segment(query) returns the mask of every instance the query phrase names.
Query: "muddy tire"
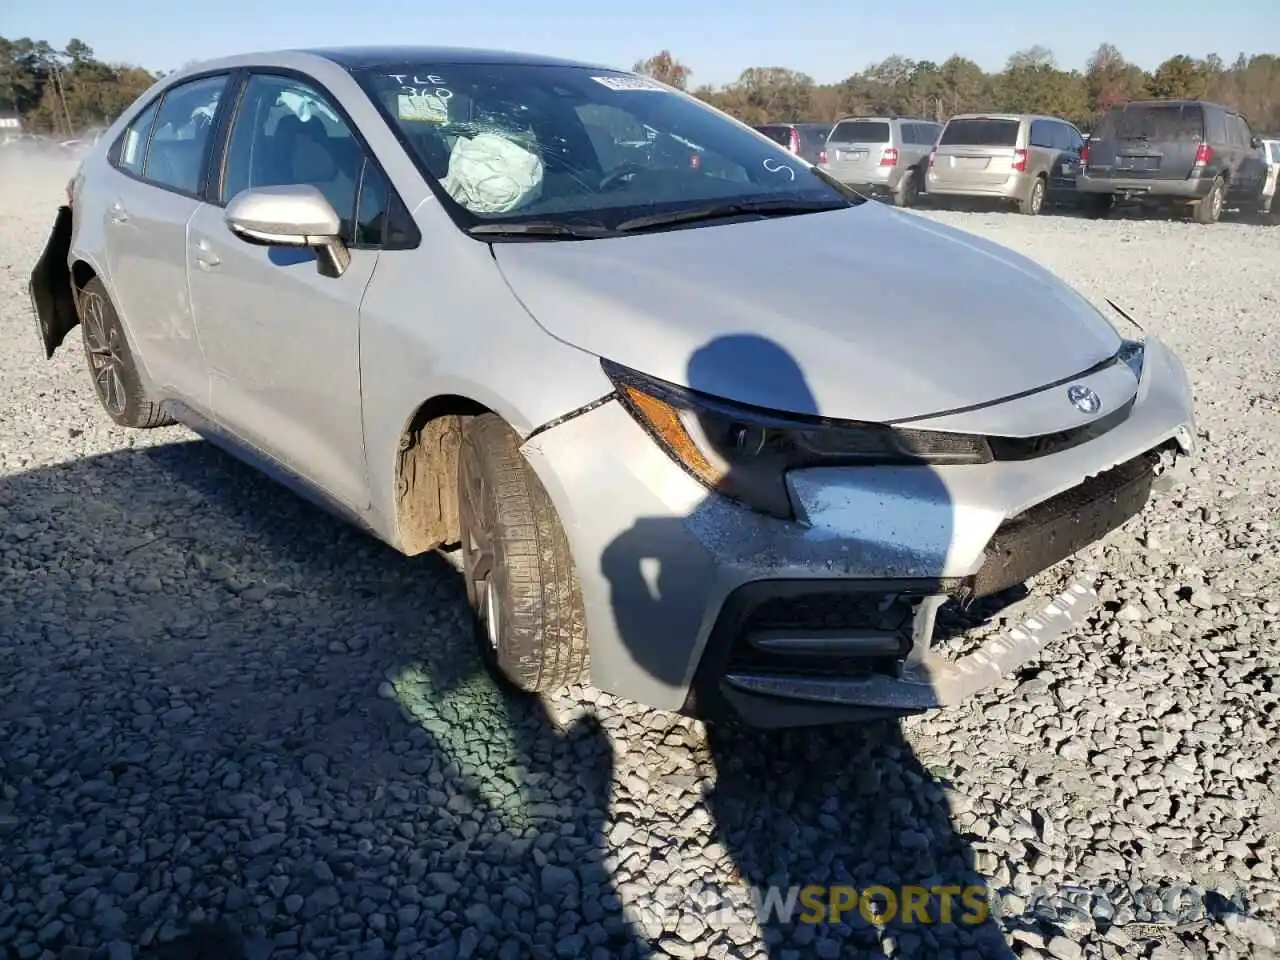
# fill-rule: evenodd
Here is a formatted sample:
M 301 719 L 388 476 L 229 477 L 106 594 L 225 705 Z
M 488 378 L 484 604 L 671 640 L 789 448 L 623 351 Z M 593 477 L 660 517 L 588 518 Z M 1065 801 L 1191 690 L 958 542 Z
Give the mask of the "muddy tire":
M 497 415 L 485 414 L 470 420 L 464 427 L 458 462 L 458 495 L 462 558 L 468 597 L 475 615 L 476 639 L 484 664 L 500 680 L 526 693 L 543 693 L 584 679 L 587 672 L 587 638 L 581 590 L 566 537 L 548 494 L 518 449 L 518 436 Z
M 1226 194 L 1226 184 L 1222 177 L 1218 177 L 1211 186 L 1209 194 L 1194 205 L 1193 212 L 1193 217 L 1196 222 L 1203 224 L 1214 224 L 1220 219 L 1225 204 Z
M 78 301 L 81 328 L 86 360 L 98 400 L 107 414 L 117 425 L 134 428 L 148 429 L 170 425 L 176 422 L 164 413 L 160 405 L 147 397 L 122 325 L 104 286 L 97 277 L 93 277 L 81 288 Z

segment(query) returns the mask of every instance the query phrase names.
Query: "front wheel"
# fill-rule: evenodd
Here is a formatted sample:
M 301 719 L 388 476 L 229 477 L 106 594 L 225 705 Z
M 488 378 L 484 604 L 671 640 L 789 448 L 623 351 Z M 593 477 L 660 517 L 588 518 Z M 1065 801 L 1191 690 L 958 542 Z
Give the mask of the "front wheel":
M 544 693 L 584 679 L 587 671 L 587 638 L 583 601 L 567 538 L 544 487 L 519 450 L 517 436 L 499 416 L 484 413 L 466 423 L 458 459 L 458 495 L 462 558 L 469 602 L 475 614 L 477 640 L 482 660 L 497 678 L 527 693 Z
M 100 279 L 93 277 L 81 288 L 78 301 L 83 341 L 87 363 L 100 404 L 115 423 L 121 426 L 144 429 L 166 426 L 175 422 L 162 411 L 161 405 L 148 400 L 120 319 Z

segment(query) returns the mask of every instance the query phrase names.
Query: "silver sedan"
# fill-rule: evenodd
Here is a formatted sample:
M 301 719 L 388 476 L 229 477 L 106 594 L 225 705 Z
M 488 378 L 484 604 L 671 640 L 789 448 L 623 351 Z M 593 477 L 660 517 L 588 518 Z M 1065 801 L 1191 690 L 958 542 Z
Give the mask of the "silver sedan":
M 919 711 L 956 703 L 1077 630 L 1095 598 L 1091 579 L 1039 578 L 1144 508 L 1155 473 L 1194 444 L 1192 396 L 1180 361 L 1117 307 L 1099 309 L 1028 258 L 969 234 L 866 200 L 757 132 L 687 94 L 627 71 L 526 55 L 425 48 L 360 48 L 243 55 L 193 66 L 159 80 L 111 126 L 83 159 L 30 284 L 47 356 L 78 323 L 100 403 L 115 423 L 144 429 L 178 421 L 401 551 L 459 550 L 481 655 L 496 675 L 531 693 L 582 681 L 655 707 L 713 717 L 729 711 L 755 724 L 796 725 Z M 971 632 L 974 608 L 993 611 L 1043 581 L 1058 583 L 1004 630 Z

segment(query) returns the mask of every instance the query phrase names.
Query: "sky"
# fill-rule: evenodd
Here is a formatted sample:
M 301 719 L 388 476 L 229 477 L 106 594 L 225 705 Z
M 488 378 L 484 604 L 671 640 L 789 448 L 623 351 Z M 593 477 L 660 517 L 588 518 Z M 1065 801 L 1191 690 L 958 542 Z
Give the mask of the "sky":
M 912 0 L 899 4 L 866 4 L 851 0 L 654 0 L 626 6 L 576 0 L 461 0 L 452 6 L 399 0 L 221 0 L 207 5 L 175 0 L 0 0 L 0 36 L 45 39 L 59 49 L 73 36 L 89 44 L 100 59 L 168 71 L 193 60 L 282 47 L 393 43 L 491 47 L 574 58 L 624 68 L 665 48 L 692 69 L 691 85 L 728 83 L 748 66 L 780 66 L 803 71 L 819 82 L 836 82 L 892 54 L 939 62 L 958 52 L 988 70 L 1000 70 L 1009 53 L 1038 44 L 1051 48 L 1061 68 L 1082 68 L 1099 42 L 1114 42 L 1128 59 L 1149 70 L 1177 52 L 1197 57 L 1216 52 L 1229 62 L 1239 53 L 1280 53 L 1280 0 L 1229 0 L 1206 7 L 1200 0 L 1067 0 L 1041 5 L 992 0 Z

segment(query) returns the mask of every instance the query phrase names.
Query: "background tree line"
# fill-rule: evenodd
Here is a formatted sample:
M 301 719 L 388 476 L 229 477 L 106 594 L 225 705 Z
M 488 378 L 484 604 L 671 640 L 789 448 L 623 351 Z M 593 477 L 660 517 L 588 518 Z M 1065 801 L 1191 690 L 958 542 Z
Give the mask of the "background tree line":
M 1229 66 L 1216 53 L 1197 60 L 1183 53 L 1169 58 L 1150 73 L 1127 61 L 1115 45 L 1101 43 L 1082 70 L 1060 69 L 1050 49 L 1038 46 L 1012 54 L 1001 72 L 989 74 L 968 58 L 953 56 L 940 64 L 894 55 L 834 84 L 818 84 L 806 73 L 782 67 L 750 67 L 736 81 L 720 87 L 696 86 L 690 92 L 750 124 L 778 121 L 832 121 L 842 116 L 893 114 L 943 120 L 957 113 L 983 111 L 1033 112 L 1066 118 L 1087 132 L 1099 111 L 1116 102 L 1143 97 L 1209 99 L 1241 110 L 1257 134 L 1280 132 L 1280 55 L 1239 56 Z M 636 64 L 634 70 L 687 90 L 694 72 L 665 50 Z
M 1239 55 L 1229 67 L 1216 53 L 1198 60 L 1182 54 L 1171 57 L 1150 73 L 1128 62 L 1113 44 L 1101 44 L 1082 70 L 1061 70 L 1049 49 L 1037 46 L 1011 55 L 1002 71 L 990 75 L 969 59 L 954 55 L 941 64 L 894 55 L 834 84 L 820 84 L 803 72 L 781 67 L 750 67 L 727 86 L 695 86 L 692 93 L 749 123 L 772 121 L 831 121 L 843 115 L 895 113 L 944 120 L 954 113 L 990 110 L 1035 112 L 1065 117 L 1087 130 L 1098 111 L 1117 101 L 1143 96 L 1205 98 L 1241 109 L 1258 133 L 1280 133 L 1280 55 Z M 28 129 L 71 135 L 87 127 L 110 122 L 161 75 L 136 66 L 101 62 L 86 43 L 73 38 L 61 51 L 42 40 L 0 38 L 0 108 L 17 112 Z M 665 50 L 636 64 L 634 69 L 686 90 L 694 72 Z
M 107 64 L 96 59 L 92 49 L 82 41 L 73 38 L 63 50 L 55 50 L 49 43 L 25 38 L 11 40 L 0 36 L 0 110 L 17 112 L 27 129 L 71 136 L 89 127 L 110 122 L 155 81 L 157 75 L 136 66 Z

